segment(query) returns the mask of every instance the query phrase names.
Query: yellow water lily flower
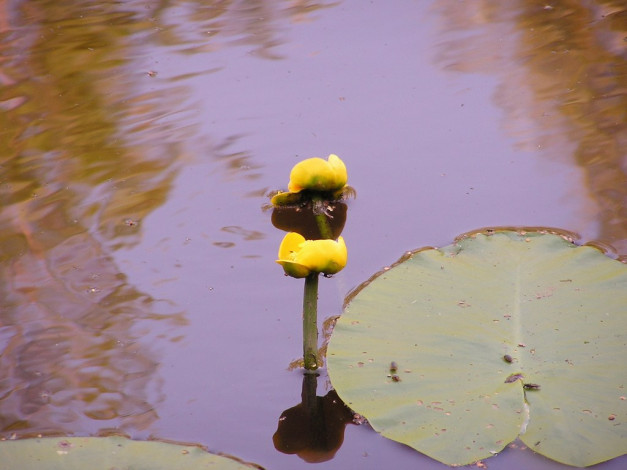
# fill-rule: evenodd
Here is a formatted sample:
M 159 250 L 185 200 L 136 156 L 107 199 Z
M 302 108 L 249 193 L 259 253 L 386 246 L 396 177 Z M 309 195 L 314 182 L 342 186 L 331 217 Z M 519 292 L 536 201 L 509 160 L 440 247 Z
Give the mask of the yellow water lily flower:
M 344 187 L 347 182 L 347 171 L 344 163 L 336 154 L 330 154 L 326 160 L 317 157 L 304 160 L 296 164 L 291 171 L 288 187 L 289 192 L 293 193 L 297 193 L 303 190 L 308 190 L 325 192 L 336 191 Z
M 279 248 L 278 258 L 277 263 L 281 264 L 286 274 L 296 278 L 302 278 L 306 277 L 311 273 L 335 274 L 345 267 L 347 260 L 347 249 L 343 238 L 339 237 L 337 241 L 329 239 L 317 240 L 307 240 L 301 235 L 295 232 L 289 232 L 285 236 Z

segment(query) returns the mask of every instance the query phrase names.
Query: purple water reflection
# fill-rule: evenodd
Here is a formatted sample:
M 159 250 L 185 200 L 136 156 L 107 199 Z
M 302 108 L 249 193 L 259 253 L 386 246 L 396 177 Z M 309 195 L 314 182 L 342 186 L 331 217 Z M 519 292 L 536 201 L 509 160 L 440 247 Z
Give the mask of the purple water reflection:
M 67 296 L 59 295 L 72 282 L 70 253 L 75 249 L 85 273 L 111 276 L 108 284 L 97 278 L 86 289 L 130 289 L 128 296 L 114 297 L 130 320 L 111 325 L 111 335 L 146 364 L 133 379 L 142 385 L 132 393 L 141 403 L 130 414 L 150 413 L 152 419 L 126 425 L 122 418 L 103 425 L 79 407 L 66 405 L 64 412 L 78 411 L 81 416 L 58 418 L 59 429 L 82 434 L 118 426 L 140 439 L 150 435 L 204 445 L 274 469 L 310 467 L 298 457 L 277 452 L 272 441 L 281 412 L 300 403 L 302 374 L 286 368 L 301 353 L 301 282 L 284 277 L 274 261 L 282 233 L 270 224 L 270 213 L 260 210 L 269 191 L 286 187 L 290 167 L 301 158 L 337 153 L 346 163 L 358 199 L 350 201 L 344 236 L 349 248 L 349 263 L 341 274 L 320 281 L 320 320 L 339 314 L 345 294 L 406 251 L 424 245 L 446 246 L 460 233 L 488 225 L 532 225 L 560 227 L 615 246 L 624 246 L 624 240 L 608 235 L 585 170 L 574 163 L 575 144 L 559 126 L 523 125 L 535 115 L 516 117 L 517 102 L 533 101 L 533 92 L 522 88 L 520 78 L 530 73 L 512 45 L 515 22 L 468 19 L 473 28 L 461 29 L 450 11 L 433 9 L 434 2 L 404 2 L 391 8 L 388 2 L 339 2 L 318 10 L 301 1 L 278 6 L 241 2 L 230 5 L 171 2 L 157 10 L 132 1 L 123 6 L 125 14 L 113 14 L 114 4 L 92 13 L 125 39 L 118 56 L 99 72 L 91 62 L 86 77 L 99 80 L 113 127 L 105 138 L 80 141 L 59 138 L 53 149 L 65 152 L 62 159 L 48 149 L 59 175 L 46 170 L 39 140 L 25 153 L 17 143 L 7 145 L 15 160 L 31 155 L 42 174 L 39 188 L 81 186 L 69 200 L 68 219 L 59 226 L 43 225 L 44 234 L 81 241 L 61 258 L 43 248 L 43 260 L 62 260 L 52 271 L 64 279 L 60 284 L 32 277 L 27 286 L 49 285 L 51 296 L 47 335 L 60 325 L 51 320 L 59 309 L 76 312 Z M 395 468 L 446 468 L 412 450 L 382 438 L 366 426 L 347 426 L 343 446 L 322 468 L 379 468 L 393 462 Z M 510 449 L 488 462 L 490 468 L 566 468 L 520 449 Z M 40 128 L 68 137 L 74 121 L 83 122 L 86 111 L 72 113 L 71 104 L 62 102 L 69 124 L 56 129 L 44 118 L 56 101 L 49 99 L 35 115 Z M 1 336 L 5 357 L 36 343 L 22 340 L 3 311 Z M 22 2 L 10 18 L 16 35 L 43 22 L 36 11 Z M 82 303 L 72 327 L 89 317 L 92 303 L 101 309 L 99 321 L 109 321 L 110 307 L 99 298 Z M 114 50 L 115 39 L 102 43 L 71 35 L 83 54 Z M 66 32 L 92 28 L 61 13 L 46 20 Z M 20 199 L 3 210 L 3 227 L 18 234 L 13 209 L 32 210 Z M 503 42 L 498 71 L 482 52 L 484 42 Z M 80 173 L 58 166 L 86 153 L 93 157 Z M 102 252 L 105 267 L 87 268 L 92 241 Z M 46 361 L 54 376 L 71 367 L 72 353 L 64 349 L 68 362 Z M 14 395 L 36 381 L 16 378 L 3 389 Z M 21 262 L 35 257 L 32 244 L 12 246 Z M 8 302 L 2 304 L 14 316 L 28 309 L 23 298 Z M 4 276 L 18 278 L 11 256 L 1 258 Z M 114 378 L 134 390 L 125 379 L 136 366 L 119 359 L 127 370 Z M 36 398 L 22 400 L 47 413 L 42 391 Z M 318 396 L 326 395 L 330 387 L 323 373 L 318 382 Z M 31 430 L 38 433 L 55 426 L 49 417 Z M 14 195 L 21 186 L 7 176 L 5 191 Z M 68 232 L 76 212 L 82 225 L 78 233 Z M 86 328 L 88 344 L 99 344 L 98 333 Z M 30 113 L 23 114 L 24 129 L 34 130 Z M 618 469 L 625 458 L 600 466 Z M 19 101 L 9 101 L 8 109 L 21 112 Z M 78 177 L 105 168 L 102 177 Z M 87 129 L 102 130 L 104 118 Z M 100 154 L 89 146 L 101 147 L 114 142 Z M 15 96 L 32 94 L 16 86 Z M 39 197 L 59 196 L 39 189 Z M 97 375 L 106 370 L 96 361 Z M 75 353 L 82 361 L 88 353 Z

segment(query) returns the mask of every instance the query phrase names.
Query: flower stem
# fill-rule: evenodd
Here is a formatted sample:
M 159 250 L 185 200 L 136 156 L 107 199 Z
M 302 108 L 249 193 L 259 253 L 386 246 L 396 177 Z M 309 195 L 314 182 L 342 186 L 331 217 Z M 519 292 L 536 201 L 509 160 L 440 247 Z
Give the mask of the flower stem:
M 321 238 L 326 239 L 333 239 L 333 235 L 330 223 L 329 224 L 328 216 L 325 211 L 324 207 L 325 201 L 319 196 L 312 196 L 313 211 Z
M 311 273 L 305 279 L 303 306 L 303 352 L 304 366 L 307 371 L 312 371 L 318 369 L 318 357 L 317 353 L 318 347 L 317 311 L 318 289 L 318 285 L 319 273 Z
M 323 239 L 333 239 L 332 233 L 329 222 L 325 214 L 316 214 L 315 216 L 319 231 Z

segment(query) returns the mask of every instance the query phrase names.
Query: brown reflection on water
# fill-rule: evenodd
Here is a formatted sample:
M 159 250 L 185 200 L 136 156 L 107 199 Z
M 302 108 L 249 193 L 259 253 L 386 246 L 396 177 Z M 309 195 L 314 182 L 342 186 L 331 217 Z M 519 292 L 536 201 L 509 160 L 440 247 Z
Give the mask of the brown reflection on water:
M 496 74 L 501 81 L 495 100 L 507 113 L 508 127 L 526 147 L 544 149 L 554 158 L 574 162 L 583 169 L 586 187 L 597 208 L 581 217 L 593 217 L 599 224 L 599 242 L 613 246 L 619 254 L 627 254 L 627 11 L 624 2 L 614 0 L 545 2 L 539 1 L 520 0 L 513 2 L 492 2 L 436 3 L 446 23 L 445 29 L 459 38 L 445 41 L 441 49 L 440 62 L 451 70 Z
M 283 411 L 279 418 L 277 430 L 273 436 L 273 442 L 276 449 L 284 454 L 295 454 L 308 463 L 321 463 L 332 459 L 343 443 L 346 425 L 353 422 L 355 414 L 341 401 L 334 389 L 322 397 L 316 395 L 317 378 L 316 374 L 304 374 L 302 384 L 301 403 Z
M 163 105 L 176 109 L 177 88 L 158 100 L 148 94 L 134 94 L 132 83 L 141 75 L 125 67 L 133 51 L 129 37 L 143 26 L 130 11 L 116 11 L 114 6 L 91 2 L 22 2 L 13 12 L 0 44 L 1 67 L 0 122 L 0 279 L 0 431 L 3 435 L 58 432 L 89 432 L 113 427 L 126 430 L 144 429 L 158 418 L 154 408 L 162 396 L 157 371 L 159 356 L 141 339 L 152 336 L 170 337 L 167 329 L 183 324 L 186 318 L 167 302 L 160 302 L 129 285 L 112 258 L 112 250 L 138 242 L 142 219 L 165 200 L 178 170 L 180 132 L 176 132 L 172 124 L 154 124 L 154 117 L 164 114 Z M 151 140 L 157 132 L 163 137 L 157 146 Z
M 176 339 L 176 327 L 186 323 L 185 315 L 166 301 L 160 301 L 131 286 L 114 261 L 113 251 L 140 242 L 143 219 L 166 200 L 187 153 L 184 142 L 194 137 L 196 123 L 190 116 L 184 73 L 176 70 L 167 78 L 145 65 L 157 46 L 173 46 L 177 52 L 212 51 L 220 36 L 255 45 L 258 54 L 272 59 L 277 41 L 278 17 L 298 21 L 325 5 L 295 0 L 271 9 L 266 2 L 114 2 L 32 0 L 0 4 L 0 275 L 0 436 L 64 432 L 88 433 L 113 428 L 129 431 L 146 428 L 158 418 L 155 407 L 162 398 L 158 347 L 151 344 Z M 231 152 L 226 156 L 230 166 L 254 168 L 249 156 Z M 194 73 L 210 73 L 216 69 L 208 67 Z M 215 144 L 217 149 L 225 149 L 229 142 Z M 215 152 L 218 160 L 225 152 Z
M 270 2 L 263 0 L 237 0 L 195 1 L 187 2 L 186 8 L 181 8 L 181 2 L 176 0 L 160 1 L 149 19 L 159 25 L 152 38 L 157 44 L 182 46 L 181 51 L 187 53 L 215 51 L 225 45 L 253 46 L 252 54 L 265 59 L 282 59 L 281 55 L 275 50 L 282 42 L 280 35 L 285 20 L 296 22 L 309 20 L 313 12 L 336 5 L 340 2 L 314 2 L 310 0 L 291 0 L 279 2 Z

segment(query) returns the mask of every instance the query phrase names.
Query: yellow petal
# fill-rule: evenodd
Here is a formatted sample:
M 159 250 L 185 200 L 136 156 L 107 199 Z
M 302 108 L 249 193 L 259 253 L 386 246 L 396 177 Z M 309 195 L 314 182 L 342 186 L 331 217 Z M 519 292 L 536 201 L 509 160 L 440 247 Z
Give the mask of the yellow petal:
M 308 240 L 303 243 L 302 247 L 296 254 L 295 261 L 315 272 L 321 272 L 325 274 L 335 274 L 345 267 L 347 260 L 347 251 L 345 243 L 341 236 L 338 241 L 332 240 Z
M 298 204 L 301 200 L 301 195 L 297 192 L 283 192 L 279 191 L 278 193 L 274 195 L 271 199 L 271 204 L 275 206 L 279 206 L 294 205 Z
M 310 273 L 310 269 L 294 261 L 298 253 L 301 249 L 306 240 L 303 236 L 295 232 L 289 232 L 284 237 L 279 248 L 277 263 L 282 265 L 285 273 L 291 277 L 300 278 L 307 277 Z
M 344 163 L 338 156 L 334 154 L 330 154 L 328 158 L 328 162 L 330 166 L 334 172 L 335 181 L 337 186 L 334 190 L 340 189 L 347 184 L 347 171 L 346 167 Z
M 285 236 L 280 244 L 277 263 L 281 264 L 286 274 L 296 278 L 302 278 L 308 276 L 311 272 L 315 272 L 327 274 L 335 274 L 345 267 L 347 260 L 347 249 L 343 238 L 341 236 L 337 241 L 328 239 L 322 240 L 307 240 L 301 235 L 295 232 L 289 232 Z
M 347 181 L 347 174 L 345 165 L 337 155 L 332 154 L 328 156 L 328 161 L 317 157 L 304 160 L 296 164 L 293 168 L 290 174 L 290 181 L 288 185 L 288 191 L 295 193 L 300 192 L 301 190 L 326 191 L 334 191 L 343 187 Z
M 334 274 L 342 270 L 346 266 L 347 260 L 347 250 L 346 245 L 343 238 L 339 237 L 337 242 L 333 246 L 333 248 L 329 254 L 330 255 L 326 265 L 322 267 L 321 271 L 325 274 Z
M 296 278 L 303 278 L 308 276 L 311 271 L 306 267 L 297 263 L 292 262 L 288 261 L 278 260 L 276 262 L 282 265 L 285 273 L 290 276 Z
M 298 192 L 304 189 L 315 190 L 323 190 L 319 188 L 323 186 L 329 181 L 333 179 L 333 172 L 327 161 L 317 157 L 301 161 L 294 166 L 290 174 L 290 181 L 287 188 L 291 192 Z
M 306 241 L 304 237 L 298 233 L 294 232 L 288 232 L 284 237 L 280 245 L 278 255 L 279 260 L 288 261 L 294 261 L 297 252 L 301 249 L 301 245 Z

